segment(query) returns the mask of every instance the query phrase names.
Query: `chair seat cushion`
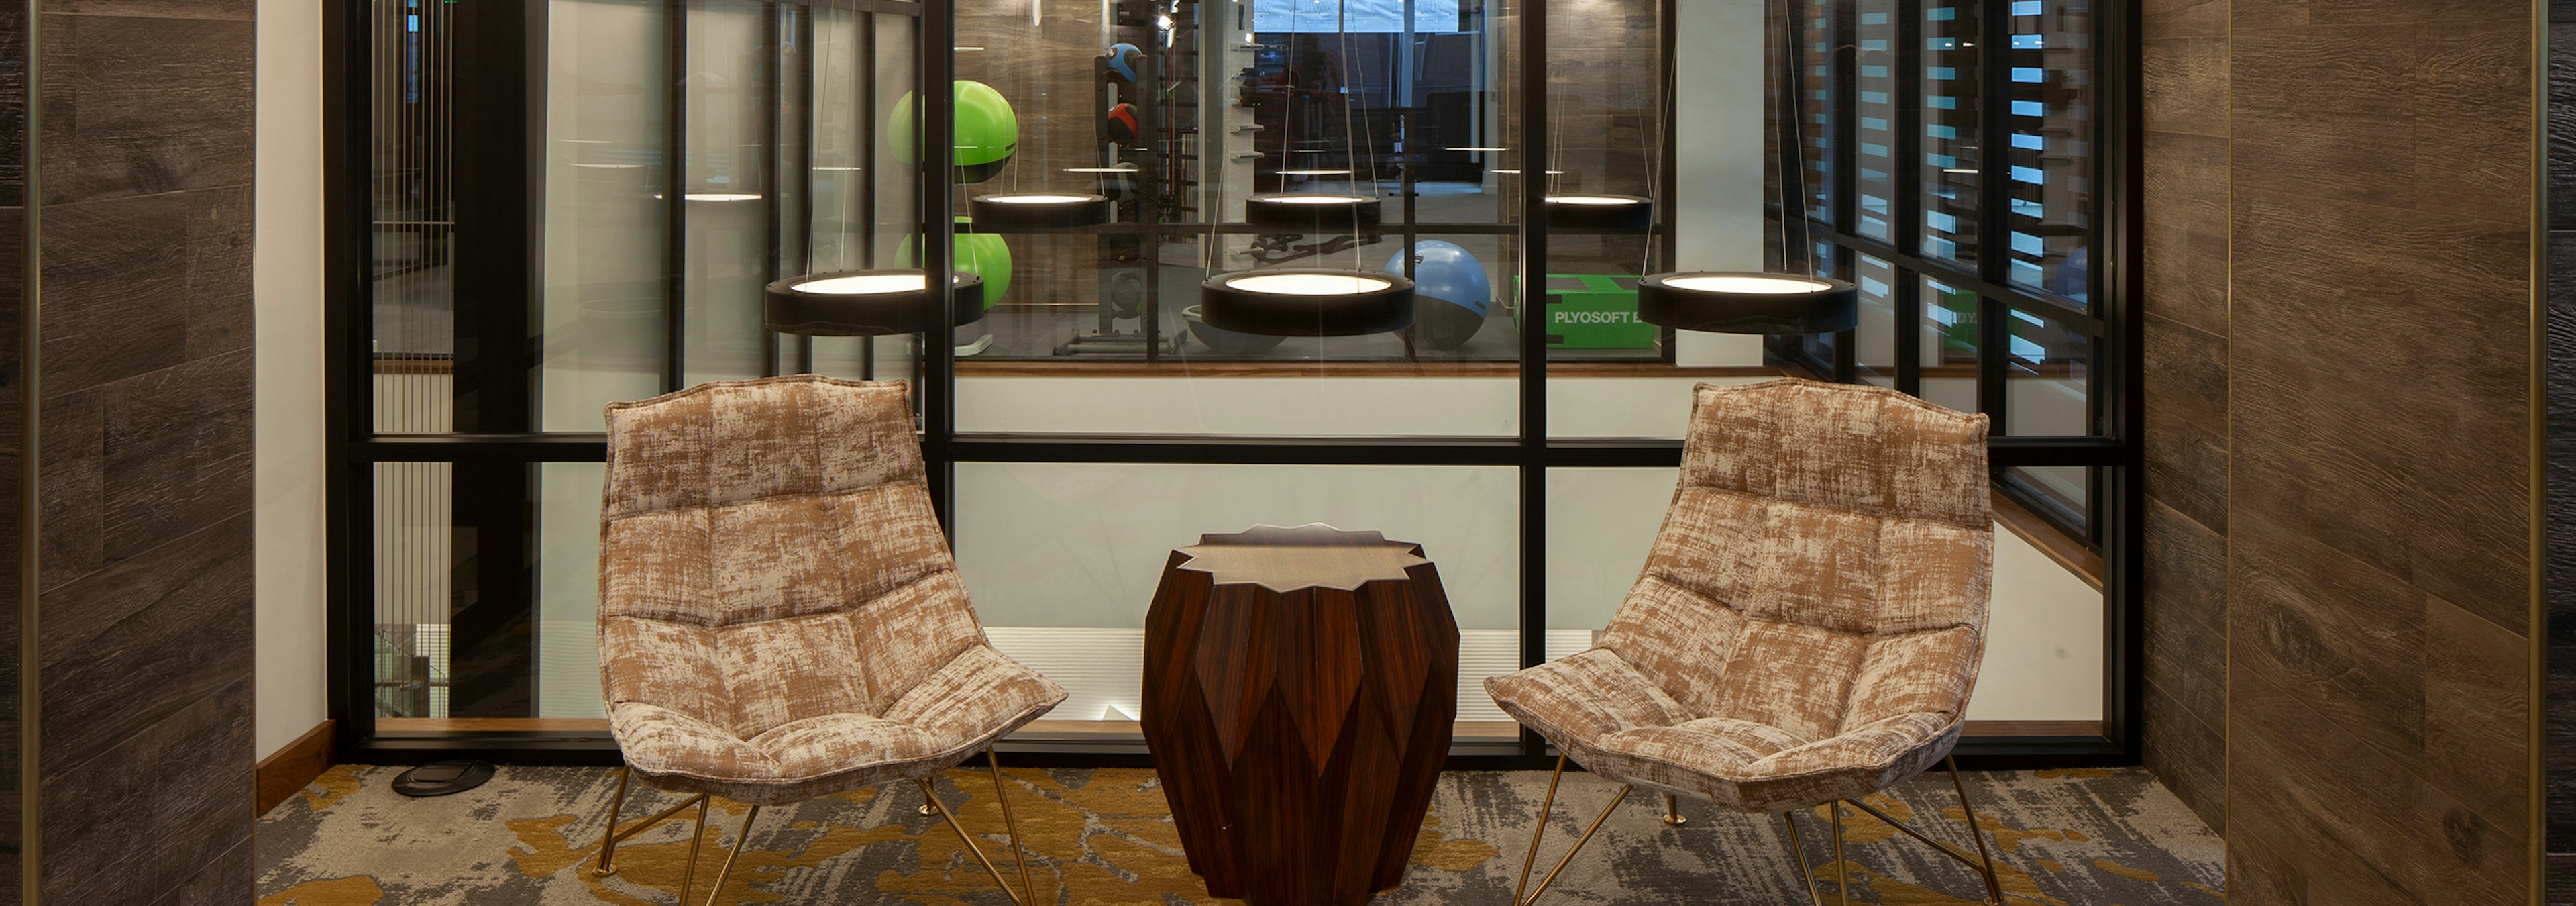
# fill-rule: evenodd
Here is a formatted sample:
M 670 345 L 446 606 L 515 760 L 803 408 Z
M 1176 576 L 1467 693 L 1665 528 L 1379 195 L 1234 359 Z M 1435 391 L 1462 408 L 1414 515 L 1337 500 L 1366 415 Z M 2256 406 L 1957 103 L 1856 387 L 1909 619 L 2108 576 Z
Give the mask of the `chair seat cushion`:
M 1809 740 L 1789 730 L 1752 721 L 1727 718 L 1696 718 L 1610 650 L 1597 648 L 1561 660 L 1486 680 L 1486 688 L 1501 708 L 1592 772 L 1626 783 L 1692 796 L 1732 809 L 1754 812 L 1786 811 L 1864 795 L 1921 772 L 1948 754 L 1957 740 L 1961 722 L 1953 715 L 1927 712 L 1896 715 L 1820 739 Z
M 986 646 L 977 645 L 960 654 L 903 696 L 884 716 L 842 712 L 813 716 L 781 724 L 747 740 L 714 725 L 656 705 L 629 701 L 610 706 L 611 729 L 634 773 L 656 787 L 686 793 L 707 793 L 750 804 L 780 805 L 898 780 L 928 777 L 957 764 L 977 750 L 1044 713 L 1066 697 L 1062 688 Z

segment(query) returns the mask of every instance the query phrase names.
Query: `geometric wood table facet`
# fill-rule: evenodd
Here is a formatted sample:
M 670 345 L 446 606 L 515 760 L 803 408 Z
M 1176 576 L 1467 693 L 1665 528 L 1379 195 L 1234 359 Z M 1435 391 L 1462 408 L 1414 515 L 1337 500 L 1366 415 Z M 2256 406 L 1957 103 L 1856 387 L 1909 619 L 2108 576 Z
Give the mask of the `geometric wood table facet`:
M 1201 536 L 1200 544 L 1172 552 L 1147 616 L 1142 726 L 1191 867 L 1213 896 L 1243 898 L 1252 906 L 1355 906 L 1400 883 L 1449 747 L 1455 718 L 1459 634 L 1435 568 L 1417 544 L 1316 524 L 1294 528 L 1260 526 L 1238 534 Z

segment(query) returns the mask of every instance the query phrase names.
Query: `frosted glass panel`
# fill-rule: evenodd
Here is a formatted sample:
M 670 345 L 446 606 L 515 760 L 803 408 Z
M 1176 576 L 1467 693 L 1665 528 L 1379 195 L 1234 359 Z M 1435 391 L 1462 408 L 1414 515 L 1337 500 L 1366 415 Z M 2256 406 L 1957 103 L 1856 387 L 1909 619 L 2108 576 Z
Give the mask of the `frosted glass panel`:
M 605 717 L 599 673 L 596 621 L 598 601 L 600 514 L 606 466 L 600 463 L 545 463 L 535 468 L 538 483 L 536 507 L 538 662 L 536 718 Z
M 550 10 L 544 237 L 545 245 L 537 390 L 540 401 L 538 429 L 552 431 L 603 431 L 602 409 L 608 402 L 649 397 L 660 393 L 666 339 L 664 257 L 667 207 L 655 197 L 666 180 L 663 127 L 666 83 L 661 54 L 643 51 L 661 45 L 666 5 L 628 0 L 553 0 Z
M 1419 542 L 1438 569 L 1461 631 L 1460 721 L 1507 721 L 1480 688 L 1483 677 L 1517 670 L 1519 606 L 1517 471 L 1498 467 L 1277 466 L 961 463 L 956 466 L 957 559 L 980 616 L 1003 651 L 1054 677 L 1074 695 L 1051 716 L 1071 720 L 1128 720 L 1138 707 L 1144 620 L 1169 554 L 1208 533 L 1233 533 L 1258 524 L 1289 525 L 1323 522 L 1342 528 L 1379 530 L 1390 539 Z

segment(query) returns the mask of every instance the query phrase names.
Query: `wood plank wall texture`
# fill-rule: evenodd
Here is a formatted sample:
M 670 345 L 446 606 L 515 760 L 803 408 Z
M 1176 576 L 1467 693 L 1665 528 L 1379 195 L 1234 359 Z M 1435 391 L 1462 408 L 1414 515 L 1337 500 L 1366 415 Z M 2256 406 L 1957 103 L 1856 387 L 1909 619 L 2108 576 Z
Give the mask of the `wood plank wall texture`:
M 2205 815 L 2225 822 L 2232 903 L 2526 902 L 2529 852 L 2531 489 L 2532 0 L 2148 0 L 2150 457 L 2151 763 Z M 2211 736 L 2225 754 L 2213 784 Z
M 2231 903 L 2526 902 L 2529 812 L 2529 519 L 2532 70 L 2532 0 L 2145 0 L 2148 434 L 2148 765 L 2228 838 Z
M 2147 0 L 2142 23 L 2145 98 L 2143 162 L 2146 415 L 2145 619 L 2146 623 L 2145 757 L 2148 767 L 2213 828 L 2226 827 L 2226 605 L 2228 506 L 2228 128 L 2229 0 Z
M 251 899 L 252 682 L 252 0 L 46 0 L 39 8 L 41 255 L 38 596 L 40 885 L 47 903 L 238 904 Z M 0 135 L 21 136 L 26 84 L 0 82 Z M 25 22 L 0 18 L 0 55 L 24 55 Z M 0 157 L 0 205 L 15 205 L 16 170 Z M 9 291 L 19 287 L 15 241 L 0 244 Z M 13 365 L 20 319 L 11 316 L 0 333 Z M 0 224 L 20 225 L 13 209 L 0 207 Z
M 2548 384 L 2547 467 L 2548 473 L 2547 606 L 2549 611 L 2546 845 L 2550 904 L 2576 904 L 2576 0 L 2551 0 L 2549 8 L 2550 148 L 2548 191 Z

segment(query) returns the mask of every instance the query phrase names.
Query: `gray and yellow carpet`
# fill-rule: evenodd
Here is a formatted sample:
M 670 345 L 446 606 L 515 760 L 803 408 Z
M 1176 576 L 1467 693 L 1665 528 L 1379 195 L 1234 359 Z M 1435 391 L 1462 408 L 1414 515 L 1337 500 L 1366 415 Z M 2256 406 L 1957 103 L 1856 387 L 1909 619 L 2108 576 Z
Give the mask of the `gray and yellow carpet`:
M 679 885 L 692 822 L 676 819 L 620 844 L 613 877 L 590 874 L 616 782 L 607 769 L 508 767 L 482 788 L 448 797 L 407 800 L 387 786 L 400 768 L 342 766 L 264 816 L 258 830 L 261 906 L 670 904 Z M 2141 770 L 1968 774 L 1968 789 L 2012 903 L 2087 906 L 2223 903 L 2221 844 L 2191 812 Z M 918 815 L 919 792 L 905 784 L 764 810 L 719 902 L 742 904 L 912 904 L 982 906 L 1009 903 L 939 818 Z M 1188 870 L 1154 773 L 1145 770 L 1007 770 L 1014 810 L 1033 850 L 1041 903 L 1195 905 L 1214 902 Z M 1684 803 L 1685 827 L 1660 824 L 1660 797 L 1631 796 L 1546 895 L 1555 904 L 1804 903 L 1780 821 Z M 1445 775 L 1401 889 L 1373 901 L 1382 904 L 1507 904 L 1549 774 L 1460 772 Z M 1809 857 L 1830 904 L 1834 878 L 1849 879 L 1855 903 L 1974 904 L 1982 886 L 1972 873 L 1868 816 L 1845 807 L 1846 861 L 1835 863 L 1823 841 L 1824 811 L 1800 817 Z M 1936 772 L 1870 798 L 1871 804 L 1934 835 L 1964 844 L 1964 820 L 1946 776 Z M 988 774 L 951 772 L 940 793 L 1012 875 Z M 1597 777 L 1568 773 L 1538 867 L 1543 873 L 1615 789 Z M 702 898 L 745 808 L 720 800 L 710 813 L 694 899 Z M 643 789 L 627 801 L 627 820 L 653 814 L 681 797 Z

